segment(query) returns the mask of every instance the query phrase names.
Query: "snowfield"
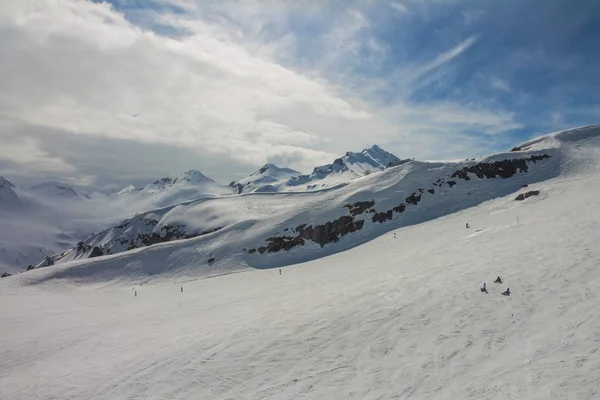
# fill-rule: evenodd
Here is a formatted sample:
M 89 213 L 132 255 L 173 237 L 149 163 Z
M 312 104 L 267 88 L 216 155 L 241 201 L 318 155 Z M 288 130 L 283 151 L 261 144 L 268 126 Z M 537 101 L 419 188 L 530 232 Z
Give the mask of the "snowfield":
M 274 219 L 241 221 L 210 235 L 151 246 L 113 255 L 40 268 L 0 280 L 0 399 L 509 399 L 596 399 L 600 397 L 600 268 L 600 164 L 600 128 L 591 127 L 550 135 L 521 145 L 522 152 L 545 151 L 553 154 L 537 168 L 514 178 L 463 181 L 443 196 L 432 196 L 387 225 L 365 225 L 360 241 L 372 234 L 369 242 L 358 246 L 352 233 L 322 248 L 312 244 L 281 253 L 249 254 L 232 250 L 262 240 L 260 226 L 270 233 Z M 361 178 L 360 196 L 369 188 L 379 201 L 395 187 L 384 180 L 395 179 L 385 171 Z M 272 202 L 266 214 L 278 204 L 281 222 L 295 218 L 279 196 L 268 194 L 232 196 L 230 201 L 260 197 Z M 449 194 L 469 192 L 479 183 L 479 191 L 496 191 L 465 205 L 452 206 L 457 199 L 474 198 Z M 395 166 L 409 178 L 421 164 Z M 539 195 L 515 202 L 516 195 L 539 189 Z M 222 252 L 214 264 L 207 264 L 204 258 L 218 250 Z M 307 198 L 316 194 L 288 194 L 288 198 Z M 339 203 L 350 201 L 354 193 L 345 193 Z M 478 288 L 485 282 L 490 294 L 482 294 Z M 238 212 L 266 213 L 258 207 Z M 499 274 L 504 281 L 502 285 L 491 283 Z M 336 199 L 323 197 L 323 208 Z M 499 294 L 510 286 L 511 297 Z M 283 269 L 259 269 L 287 264 Z M 308 262 L 292 263 L 325 255 Z M 525 179 L 530 186 L 519 189 Z

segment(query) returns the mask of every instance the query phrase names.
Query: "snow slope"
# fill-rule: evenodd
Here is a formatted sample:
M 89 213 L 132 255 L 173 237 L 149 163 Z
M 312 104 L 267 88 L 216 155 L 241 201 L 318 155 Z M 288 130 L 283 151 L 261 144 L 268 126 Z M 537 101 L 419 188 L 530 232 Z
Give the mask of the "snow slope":
M 87 238 L 77 247 L 54 255 L 54 263 L 70 262 L 94 256 L 119 253 L 153 244 L 159 248 L 151 250 L 154 258 L 168 259 L 177 253 L 177 268 L 186 269 L 191 259 L 211 266 L 207 269 L 192 268 L 191 274 L 214 274 L 213 270 L 221 271 L 221 267 L 237 269 L 236 265 L 247 265 L 257 268 L 271 268 L 310 260 L 345 250 L 366 242 L 392 229 L 434 219 L 517 191 L 523 186 L 558 176 L 565 149 L 552 143 L 534 150 L 499 154 L 479 160 L 445 163 L 408 162 L 322 190 L 255 193 L 215 198 L 205 198 L 138 214 Z M 188 239 L 192 241 L 168 246 L 158 243 L 177 239 Z M 492 177 L 471 172 L 457 175 L 465 170 L 484 171 Z M 136 253 L 118 263 L 127 263 L 136 257 Z M 311 226 L 322 234 L 310 232 Z M 509 175 L 504 178 L 499 177 L 505 172 Z M 47 266 L 44 261 L 37 266 Z M 113 263 L 115 270 L 121 269 Z M 82 264 L 82 270 L 89 268 Z M 86 274 L 95 273 L 90 269 Z
M 266 192 L 283 191 L 287 186 L 290 178 L 301 176 L 300 172 L 299 172 L 289 168 L 281 168 L 271 164 L 266 164 L 257 171 L 251 174 L 251 175 L 236 182 L 231 182 L 230 186 L 234 188 L 238 194 L 241 193 Z
M 249 269 L 243 258 L 229 257 L 239 271 L 202 280 L 200 270 L 218 269 L 186 257 L 188 247 L 200 255 L 210 250 L 210 236 L 164 244 L 102 258 L 38 269 L 0 280 L 0 399 L 65 399 L 327 399 L 598 399 L 600 307 L 599 231 L 600 221 L 600 140 L 595 131 L 575 130 L 528 143 L 526 152 L 552 149 L 560 161 L 546 178 L 520 191 L 539 190 L 541 195 L 515 202 L 516 192 L 419 224 L 402 227 L 352 249 L 278 271 Z M 478 287 L 486 281 L 490 294 L 481 294 Z M 491 283 L 498 274 L 505 280 L 501 286 Z M 508 286 L 513 294 L 509 297 L 499 295 Z M 221 273 L 235 271 L 223 262 Z
M 136 204 L 135 212 L 141 212 L 163 207 L 174 205 L 182 202 L 205 197 L 214 197 L 232 195 L 235 191 L 230 187 L 218 184 L 197 170 L 191 170 L 175 178 L 166 177 L 158 180 L 142 188 L 137 188 L 130 186 L 121 190 L 115 195 L 111 196 L 109 203 L 115 208 L 125 206 L 129 210 L 133 209 L 127 205 Z

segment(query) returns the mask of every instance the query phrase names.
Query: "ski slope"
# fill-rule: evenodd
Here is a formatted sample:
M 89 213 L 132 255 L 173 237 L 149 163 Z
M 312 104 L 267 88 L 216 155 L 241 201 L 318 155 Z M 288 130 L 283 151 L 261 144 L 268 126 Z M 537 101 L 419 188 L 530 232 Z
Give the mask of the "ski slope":
M 557 177 L 537 182 L 522 190 L 540 190 L 540 195 L 515 202 L 516 192 L 425 222 L 394 229 L 362 245 L 315 260 L 278 269 L 251 269 L 241 258 L 231 257 L 232 269 L 223 261 L 209 275 L 193 270 L 209 268 L 188 260 L 186 248 L 205 251 L 203 238 L 153 246 L 111 256 L 41 268 L 0 280 L 0 399 L 339 399 L 597 399 L 600 394 L 600 314 L 600 268 L 600 229 L 600 143 L 597 133 L 573 131 L 524 145 L 547 149 L 553 139 L 562 156 Z M 489 295 L 478 291 L 483 282 L 487 283 Z M 501 285 L 491 283 L 499 274 L 505 282 Z M 499 295 L 510 286 L 511 297 Z M 176 265 L 177 257 L 188 266 Z

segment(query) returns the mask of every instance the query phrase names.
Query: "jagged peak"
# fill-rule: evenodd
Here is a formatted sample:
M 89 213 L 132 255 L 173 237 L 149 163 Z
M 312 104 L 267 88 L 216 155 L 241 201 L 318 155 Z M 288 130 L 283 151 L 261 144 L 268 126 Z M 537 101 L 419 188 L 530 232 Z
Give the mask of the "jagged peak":
M 178 181 L 183 181 L 192 183 L 207 182 L 205 181 L 212 182 L 213 182 L 213 180 L 204 175 L 201 171 L 192 169 L 182 174 L 182 175 L 175 179 L 174 183 Z
M 164 185 L 171 184 L 173 183 L 173 179 L 169 177 L 164 177 L 152 183 L 155 185 Z
M 263 165 L 259 170 L 251 174 L 251 176 L 253 176 L 262 175 L 267 173 L 272 174 L 278 174 L 282 173 L 287 174 L 300 174 L 300 172 L 294 170 L 289 168 L 283 167 L 278 167 L 277 165 L 270 163 Z

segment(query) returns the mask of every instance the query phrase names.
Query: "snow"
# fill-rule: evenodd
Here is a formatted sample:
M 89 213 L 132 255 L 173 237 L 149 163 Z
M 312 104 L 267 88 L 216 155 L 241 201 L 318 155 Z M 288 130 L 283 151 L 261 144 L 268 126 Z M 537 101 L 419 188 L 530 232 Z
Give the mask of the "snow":
M 89 196 L 59 182 L 45 182 L 29 187 L 17 187 L 4 178 L 0 178 L 0 272 L 18 272 L 43 261 L 45 257 L 64 252 L 95 232 L 103 231 L 110 225 L 141 212 L 145 212 L 191 200 L 209 197 L 228 196 L 234 192 L 231 188 L 216 183 L 198 171 L 191 170 L 174 179 L 164 178 L 141 189 L 130 186 L 111 196 Z
M 334 398 L 357 399 L 598 399 L 600 307 L 599 231 L 600 221 L 600 136 L 597 128 L 545 137 L 515 155 L 536 151 L 552 152 L 553 159 L 513 178 L 464 181 L 452 189 L 471 190 L 477 185 L 502 196 L 462 206 L 456 213 L 447 197 L 427 197 L 431 203 L 394 224 L 385 235 L 374 227 L 367 231 L 372 240 L 356 247 L 350 234 L 332 246 L 338 253 L 278 269 L 254 269 L 248 260 L 269 260 L 274 265 L 329 248 L 303 248 L 284 254 L 265 254 L 263 258 L 223 252 L 212 266 L 204 258 L 217 249 L 236 248 L 238 240 L 272 229 L 273 219 L 261 222 L 262 214 L 276 212 L 284 222 L 301 207 L 294 203 L 306 201 L 305 217 L 315 213 L 314 206 L 324 207 L 336 197 L 322 197 L 318 204 L 308 199 L 349 189 L 354 184 L 321 193 L 260 194 L 228 197 L 227 202 L 251 198 L 247 209 L 235 211 L 250 217 L 205 237 L 157 245 L 97 259 L 76 261 L 0 279 L 0 399 L 66 399 L 251 399 Z M 394 193 L 393 176 L 385 172 L 363 177 L 342 202 L 371 192 L 377 198 Z M 412 163 L 394 168 L 405 179 L 434 173 L 429 163 Z M 541 194 L 522 201 L 513 201 L 518 192 L 540 189 Z M 227 208 L 221 201 L 207 200 L 193 205 L 204 204 Z M 525 180 L 530 180 L 527 188 L 509 191 Z M 486 281 L 489 294 L 481 294 L 478 288 Z M 511 297 L 499 295 L 510 286 Z M 503 285 L 491 283 L 500 274 Z
M 449 182 L 451 174 L 474 162 L 447 163 L 410 162 L 324 189 L 308 191 L 261 191 L 233 196 L 204 198 L 139 214 L 86 239 L 84 243 L 88 250 L 81 252 L 72 251 L 55 259 L 56 264 L 88 257 L 96 245 L 114 254 L 130 249 L 132 243 L 137 247 L 142 246 L 142 237 L 150 235 L 164 236 L 163 227 L 181 227 L 181 232 L 189 234 L 217 231 L 193 240 L 193 244 L 181 244 L 182 248 L 177 251 L 179 263 L 198 258 L 209 259 L 209 252 L 199 251 L 196 246 L 207 246 L 215 255 L 217 262 L 233 266 L 242 264 L 258 268 L 271 268 L 311 260 L 349 249 L 372 239 L 391 229 L 431 220 L 516 191 L 524 184 L 531 184 L 557 176 L 560 172 L 562 152 L 553 147 L 515 155 L 508 153 L 496 154 L 481 161 L 488 162 L 510 158 L 521 158 L 536 154 L 552 154 L 552 158 L 529 165 L 529 171 L 507 179 L 474 179 L 459 182 L 451 188 L 446 184 L 434 185 L 440 178 Z M 347 204 L 377 199 L 375 210 L 383 212 L 397 206 L 413 193 L 420 194 L 421 200 L 416 208 L 408 204 L 405 211 L 384 224 L 372 221 L 372 214 L 365 213 L 355 218 L 365 221 L 363 229 L 338 242 L 322 247 L 311 241 L 302 248 L 276 254 L 257 255 L 245 254 L 244 249 L 255 249 L 265 245 L 268 238 L 293 234 L 295 228 L 302 224 L 322 225 L 348 214 Z M 175 250 L 168 246 L 160 246 L 156 257 L 169 259 Z M 433 193 L 426 191 L 433 188 Z M 89 268 L 82 264 L 82 269 Z
M 245 178 L 236 182 L 232 182 L 230 186 L 236 188 L 238 193 L 292 192 L 318 190 L 345 184 L 352 180 L 374 172 L 378 172 L 385 169 L 391 164 L 399 165 L 409 161 L 401 159 L 375 145 L 370 148 L 364 149 L 361 153 L 348 152 L 343 156 L 326 165 L 315 167 L 311 174 L 303 175 L 299 172 L 288 168 L 281 168 L 268 163 L 256 172 Z

